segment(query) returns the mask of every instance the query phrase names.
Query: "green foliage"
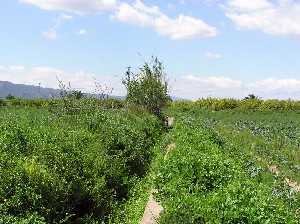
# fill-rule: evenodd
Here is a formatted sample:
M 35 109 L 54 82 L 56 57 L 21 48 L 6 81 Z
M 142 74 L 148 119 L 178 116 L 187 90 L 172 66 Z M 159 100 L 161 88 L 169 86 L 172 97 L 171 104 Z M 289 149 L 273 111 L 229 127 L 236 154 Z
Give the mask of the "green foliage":
M 111 109 L 119 109 L 124 108 L 125 104 L 125 101 L 120 99 L 117 99 L 109 98 L 107 99 L 97 100 L 96 102 L 96 106 L 97 104 L 100 108 Z
M 286 100 L 262 100 L 256 97 L 250 97 L 242 100 L 232 99 L 222 99 L 212 98 L 200 99 L 194 102 L 190 101 L 176 101 L 170 104 L 171 108 L 176 109 L 183 111 L 193 110 L 198 109 L 207 109 L 216 111 L 225 110 L 235 109 L 248 110 L 286 110 L 292 110 L 296 111 L 300 110 L 300 101 Z
M 250 94 L 243 99 L 245 100 L 252 100 L 259 99 L 259 97 L 254 95 L 255 94 Z
M 195 106 L 198 107 L 215 110 L 216 111 L 227 109 L 233 109 L 237 107 L 238 107 L 238 101 L 234 99 L 223 99 L 217 100 L 212 98 L 208 98 L 206 99 L 202 99 L 195 102 Z
M 0 106 L 6 106 L 6 101 L 2 99 L 0 99 Z
M 290 101 L 250 99 L 245 100 L 225 99 L 202 99 L 195 102 L 184 101 L 168 102 L 171 109 L 163 112 L 175 117 L 175 125 L 163 139 L 161 135 L 163 130 L 157 117 L 149 114 L 147 108 L 133 103 L 125 109 L 123 101 L 114 99 L 76 98 L 72 97 L 67 111 L 64 99 L 38 100 L 13 99 L 4 101 L 8 104 L 0 109 L 0 223 L 139 223 L 151 188 L 157 189 L 155 196 L 165 208 L 159 223 L 299 223 L 300 196 L 286 184 L 285 177 L 300 183 L 300 138 L 299 101 Z M 270 165 L 276 165 L 281 173 L 275 174 L 268 170 Z M 175 143 L 176 147 L 165 155 L 168 143 Z
M 76 90 L 72 90 L 74 91 L 70 91 L 72 92 L 68 94 L 68 98 L 69 97 L 76 99 L 76 100 L 81 99 L 85 96 L 84 95 L 81 91 Z
M 282 151 L 287 145 L 283 147 L 280 151 L 272 150 L 273 142 L 277 142 L 277 138 L 286 132 L 280 132 L 282 126 L 289 127 L 288 121 L 282 121 L 283 117 L 287 120 L 293 121 L 295 126 L 300 122 L 295 112 L 290 112 L 288 116 L 278 112 L 277 116 L 270 112 L 264 112 L 246 113 L 238 110 L 213 112 L 207 110 L 190 110 L 184 112 L 170 111 L 176 115 L 176 124 L 171 132 L 171 136 L 176 146 L 166 157 L 162 154 L 159 160 L 159 164 L 156 168 L 156 174 L 154 179 L 155 187 L 158 191 L 156 196 L 161 202 L 165 211 L 162 215 L 159 223 L 175 224 L 180 223 L 299 223 L 299 216 L 300 196 L 286 185 L 284 179 L 286 175 L 293 178 L 297 177 L 297 172 L 285 172 L 283 168 L 284 160 L 272 160 L 271 154 L 282 155 L 289 164 L 299 164 L 299 153 L 294 151 L 296 147 Z M 235 121 L 240 121 L 239 128 L 242 119 L 252 119 L 254 124 L 259 120 L 264 121 L 264 125 L 269 122 L 279 123 L 280 118 L 283 126 L 276 125 L 273 130 L 278 130 L 272 137 L 272 143 L 267 143 L 255 136 L 236 128 Z M 274 175 L 268 171 L 268 165 L 279 164 L 282 173 L 278 176 Z M 259 146 L 264 146 L 270 153 L 264 154 Z M 244 122 L 242 128 L 248 128 L 247 122 Z M 291 153 L 292 157 L 286 157 L 286 152 Z
M 15 99 L 15 96 L 14 96 L 10 94 L 9 93 L 6 97 L 7 100 L 11 100 Z
M 45 109 L 27 108 L 4 108 L 0 113 L 0 223 L 70 223 L 74 222 L 89 223 L 100 223 L 109 219 L 128 198 L 131 190 L 145 174 L 152 157 L 152 146 L 159 137 L 161 130 L 161 126 L 155 117 L 145 113 L 140 115 L 123 111 L 98 110 L 88 114 L 82 113 L 71 115 L 65 114 L 58 116 L 49 112 Z
M 35 213 L 31 214 L 25 214 L 25 215 L 21 217 L 11 216 L 10 215 L 6 216 L 0 216 L 0 223 L 5 224 L 12 224 L 10 223 L 19 224 L 46 224 L 45 219 L 37 214 Z
M 168 86 L 165 80 L 165 75 L 164 68 L 161 62 L 157 58 L 153 58 L 153 61 L 150 63 L 146 63 L 142 66 L 137 74 L 132 73 L 130 68 L 128 68 L 125 78 L 123 82 L 127 90 L 127 101 L 132 104 L 146 108 L 150 112 L 157 116 L 161 116 L 161 109 L 170 101 L 170 97 L 168 95 Z

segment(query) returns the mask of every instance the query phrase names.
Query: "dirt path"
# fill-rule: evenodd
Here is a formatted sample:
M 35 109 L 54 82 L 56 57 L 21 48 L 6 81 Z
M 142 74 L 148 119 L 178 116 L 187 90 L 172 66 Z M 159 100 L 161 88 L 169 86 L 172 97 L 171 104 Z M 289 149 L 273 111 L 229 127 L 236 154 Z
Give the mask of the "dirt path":
M 160 215 L 163 211 L 163 207 L 154 199 L 153 193 L 151 193 L 149 197 L 149 199 L 144 212 L 144 215 L 140 223 L 143 224 L 154 224 L 158 223 L 160 216 Z
M 144 214 L 140 224 L 155 224 L 159 223 L 160 214 L 164 211 L 163 207 L 156 201 L 153 195 L 154 194 L 158 191 L 154 190 L 152 190 L 150 194 L 149 199 L 145 208 Z M 175 143 L 170 143 L 166 148 L 166 153 L 164 159 L 167 159 L 167 157 L 170 153 L 176 146 Z M 167 122 L 168 127 L 170 128 L 173 126 L 174 122 L 174 118 L 170 117 L 168 117 Z
M 300 193 L 300 184 L 297 183 L 297 182 L 290 179 L 286 177 L 285 176 L 285 180 L 284 178 L 286 185 L 287 185 L 295 191 L 299 193 Z M 280 170 L 279 170 L 278 166 L 274 165 L 270 165 L 272 166 L 269 166 L 269 171 L 274 174 L 278 176 L 280 174 Z

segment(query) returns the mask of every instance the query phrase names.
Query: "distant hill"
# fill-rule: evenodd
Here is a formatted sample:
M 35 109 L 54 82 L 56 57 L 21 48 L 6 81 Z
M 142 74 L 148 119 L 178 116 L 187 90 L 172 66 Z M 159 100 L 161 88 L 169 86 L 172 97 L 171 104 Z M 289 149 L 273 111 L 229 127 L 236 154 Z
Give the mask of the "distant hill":
M 39 98 L 45 98 L 45 99 L 54 97 L 54 98 L 59 96 L 60 92 L 60 90 L 51 88 L 45 88 L 37 86 L 31 85 L 19 84 L 15 84 L 10 82 L 4 81 L 0 81 L 0 100 L 1 98 L 5 98 L 9 95 L 13 95 L 12 96 L 30 99 Z M 126 98 L 123 96 L 117 96 L 111 95 L 110 98 L 118 99 L 122 100 Z M 93 96 L 89 94 L 88 94 L 86 95 Z
M 29 99 L 36 98 L 44 98 L 57 97 L 59 94 L 59 90 L 50 88 L 43 88 L 38 86 L 19 84 L 15 84 L 10 82 L 4 81 L 0 81 L 0 98 L 5 98 L 8 94 L 12 95 L 16 97 L 29 98 Z
M 16 97 L 29 98 L 27 99 L 41 98 L 45 98 L 58 97 L 60 92 L 60 90 L 51 88 L 45 88 L 37 86 L 32 85 L 16 84 L 6 81 L 0 81 L 0 98 L 4 98 L 8 96 L 9 94 Z M 123 96 L 115 96 L 113 95 L 109 98 L 120 99 L 122 100 L 126 98 Z M 177 98 L 179 97 L 172 96 L 171 98 L 175 101 L 180 100 L 184 100 L 181 98 Z

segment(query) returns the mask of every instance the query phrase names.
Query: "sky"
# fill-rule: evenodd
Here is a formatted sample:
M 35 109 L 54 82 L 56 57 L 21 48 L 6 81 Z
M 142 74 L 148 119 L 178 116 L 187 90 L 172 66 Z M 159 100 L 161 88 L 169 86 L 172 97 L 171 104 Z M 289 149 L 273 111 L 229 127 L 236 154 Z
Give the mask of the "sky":
M 203 97 L 228 97 L 241 98 L 251 93 L 263 98 L 300 99 L 300 0 L 294 0 L 95 0 L 2 0 L 0 11 L 0 80 L 17 83 L 39 85 L 45 87 L 58 88 L 58 79 L 71 84 L 72 88 L 90 92 L 96 91 L 99 86 L 115 95 L 125 95 L 126 91 L 120 82 L 128 66 L 136 70 L 153 56 L 158 57 L 164 64 L 170 87 L 170 94 L 184 99 L 195 99 Z

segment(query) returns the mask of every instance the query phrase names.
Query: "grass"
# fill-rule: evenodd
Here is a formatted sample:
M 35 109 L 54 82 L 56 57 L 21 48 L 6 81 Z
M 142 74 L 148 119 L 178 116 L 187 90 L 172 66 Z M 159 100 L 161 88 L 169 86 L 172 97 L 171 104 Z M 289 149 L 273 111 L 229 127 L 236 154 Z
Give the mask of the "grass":
M 155 143 L 159 139 L 162 132 L 162 127 L 159 121 L 153 116 L 147 113 L 137 114 L 123 110 L 104 110 L 100 109 L 90 113 L 64 114 L 57 115 L 43 108 L 6 107 L 1 109 L 0 114 L 0 201 L 0 223 L 27 223 L 38 222 L 33 220 L 38 220 L 42 223 L 67 223 L 71 222 L 94 223 L 106 222 L 119 211 L 130 198 L 135 196 L 136 186 L 145 178 L 153 154 L 152 149 Z
M 159 223 L 294 223 L 300 223 L 300 195 L 286 183 L 286 178 L 300 183 L 300 117 L 296 102 L 268 101 L 243 102 L 231 100 L 204 100 L 193 103 L 174 103 L 164 112 L 170 116 L 175 117 L 175 126 L 166 133 L 161 121 L 138 107 L 125 108 L 123 102 L 111 101 L 107 102 L 81 101 L 69 101 L 64 104 L 60 101 L 23 101 L 19 99 L 13 103 L 6 100 L 0 108 L 0 223 L 121 223 L 136 224 L 140 222 L 151 190 L 157 189 L 155 196 L 165 208 Z M 175 147 L 165 157 L 167 146 L 172 142 Z M 275 167 L 278 172 L 272 172 L 269 167 Z
M 296 192 L 285 183 L 286 176 L 293 180 L 299 180 L 299 173 L 297 169 L 300 165 L 299 154 L 299 125 L 300 119 L 297 112 L 252 111 L 237 109 L 232 110 L 214 111 L 196 108 L 187 110 L 178 107 L 168 112 L 177 118 L 176 124 L 171 134 L 176 147 L 165 161 L 163 153 L 160 158 L 160 164 L 156 169 L 155 186 L 159 191 L 157 196 L 162 203 L 165 211 L 161 218 L 160 223 L 299 223 L 299 212 L 300 200 L 299 193 Z M 269 167 L 275 164 L 280 171 L 278 175 L 269 171 Z

